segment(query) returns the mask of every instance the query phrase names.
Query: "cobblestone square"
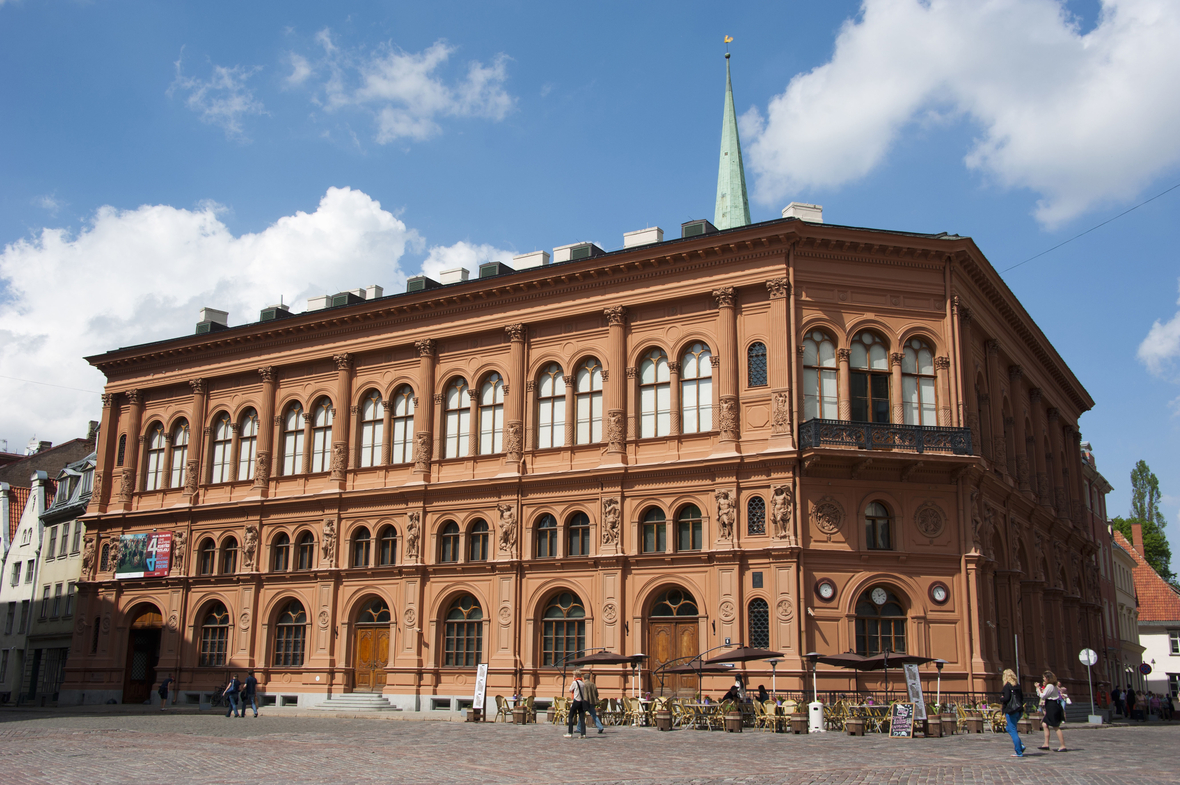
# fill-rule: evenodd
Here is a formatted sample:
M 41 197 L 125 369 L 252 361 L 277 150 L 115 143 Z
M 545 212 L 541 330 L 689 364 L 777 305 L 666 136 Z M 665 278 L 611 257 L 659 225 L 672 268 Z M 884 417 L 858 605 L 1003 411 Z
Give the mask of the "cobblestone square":
M 1179 725 L 1067 729 L 1068 754 L 1037 752 L 1038 736 L 1024 736 L 1030 752 L 1024 760 L 1011 758 L 1008 736 L 991 734 L 933 739 L 852 738 L 836 733 L 795 736 L 748 730 L 742 734 L 686 730 L 662 733 L 646 728 L 612 728 L 583 740 L 563 738 L 564 729 L 547 724 L 523 726 L 275 714 L 229 720 L 218 713 L 172 713 L 70 714 L 13 711 L 0 714 L 0 744 L 6 751 L 5 785 L 52 785 L 124 783 L 177 785 L 250 782 L 305 783 L 567 783 L 574 782 L 665 783 L 1108 783 L 1147 785 L 1180 781 Z

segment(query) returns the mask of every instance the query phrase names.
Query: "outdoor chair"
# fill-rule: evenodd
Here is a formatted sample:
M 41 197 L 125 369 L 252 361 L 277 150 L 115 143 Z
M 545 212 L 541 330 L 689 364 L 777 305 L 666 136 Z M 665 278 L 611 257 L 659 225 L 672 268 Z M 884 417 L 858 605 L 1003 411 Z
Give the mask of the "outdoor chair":
M 511 709 L 507 700 L 501 695 L 496 695 L 495 700 L 497 712 L 493 722 L 497 722 L 502 720 L 506 722 L 511 722 Z

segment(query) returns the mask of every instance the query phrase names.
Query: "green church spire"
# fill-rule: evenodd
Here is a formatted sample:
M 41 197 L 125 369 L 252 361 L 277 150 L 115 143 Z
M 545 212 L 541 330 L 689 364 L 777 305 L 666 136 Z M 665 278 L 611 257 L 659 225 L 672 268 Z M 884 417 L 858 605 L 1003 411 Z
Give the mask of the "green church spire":
M 719 169 L 714 224 L 719 229 L 726 229 L 749 225 L 751 221 L 744 174 L 744 170 L 730 75 L 729 55 L 726 51 L 726 83 Z

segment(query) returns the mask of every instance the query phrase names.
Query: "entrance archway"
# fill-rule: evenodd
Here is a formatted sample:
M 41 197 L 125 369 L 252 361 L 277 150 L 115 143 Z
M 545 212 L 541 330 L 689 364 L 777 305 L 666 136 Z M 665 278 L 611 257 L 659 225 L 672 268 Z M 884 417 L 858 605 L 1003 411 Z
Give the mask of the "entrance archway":
M 386 682 L 386 668 L 388 661 L 391 614 L 385 601 L 380 598 L 373 598 L 364 604 L 359 611 L 355 626 L 354 645 L 354 692 L 382 692 Z
M 159 659 L 161 636 L 163 625 L 162 614 L 156 606 L 150 603 L 145 603 L 135 607 L 130 615 L 132 622 L 128 633 L 127 655 L 124 673 L 123 703 L 132 704 L 142 704 L 150 699 L 151 691 L 156 679 L 156 669 Z
M 679 660 L 683 663 L 699 653 L 699 609 L 692 594 L 680 587 L 673 586 L 658 594 L 654 600 L 648 615 L 648 663 L 653 673 L 667 663 Z M 648 686 L 651 691 L 670 696 L 687 697 L 694 695 L 698 689 L 697 676 L 693 674 L 664 674 L 662 684 L 659 678 L 653 677 L 653 683 Z

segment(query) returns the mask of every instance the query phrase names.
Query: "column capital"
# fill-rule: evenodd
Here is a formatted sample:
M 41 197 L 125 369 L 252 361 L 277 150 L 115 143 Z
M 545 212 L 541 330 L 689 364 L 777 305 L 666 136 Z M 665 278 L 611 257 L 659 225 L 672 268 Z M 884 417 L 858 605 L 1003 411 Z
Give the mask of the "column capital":
M 960 321 L 964 325 L 971 320 L 971 311 L 959 295 L 954 295 L 952 299 L 952 309 L 959 314 Z
M 985 347 L 986 351 L 989 356 L 998 356 L 999 350 L 998 340 L 990 339 L 985 342 Z
M 114 394 L 108 393 L 103 393 L 101 396 L 103 408 L 111 408 L 114 400 Z
M 200 378 L 189 380 L 188 383 L 194 395 L 204 395 L 206 392 L 206 386 L 205 379 Z
M 415 342 L 415 349 L 419 357 L 434 357 L 436 352 L 436 341 L 432 339 L 423 339 Z
M 505 326 L 504 330 L 510 341 L 515 342 L 524 342 L 526 335 L 526 329 L 524 323 L 516 323 Z
M 633 366 L 626 368 L 626 377 L 629 379 L 633 379 L 637 377 L 638 373 L 638 368 Z
M 838 362 L 850 362 L 850 350 L 846 348 L 838 348 L 836 351 L 836 355 Z
M 792 289 L 788 278 L 777 278 L 766 281 L 766 286 L 771 299 L 778 299 L 790 296 Z
M 139 389 L 133 389 L 124 393 L 126 396 L 129 403 L 134 406 L 138 406 L 144 404 L 143 395 Z
M 735 291 L 733 287 L 722 287 L 717 289 L 713 290 L 712 295 L 717 301 L 719 307 L 733 307 L 735 295 Z
M 353 354 L 345 352 L 347 353 L 336 354 L 332 357 L 339 371 L 346 371 L 351 370 L 353 362 Z
M 1023 368 L 1019 365 L 1010 365 L 1008 370 L 1010 382 L 1017 383 L 1021 381 L 1023 377 Z
M 276 369 L 272 366 L 267 366 L 257 369 L 257 371 L 264 383 L 272 383 L 276 381 L 277 377 Z
M 938 356 L 934 358 L 934 366 L 937 371 L 945 371 L 950 369 L 950 361 L 948 356 Z
M 1047 411 L 1047 415 L 1049 423 L 1054 423 L 1058 421 L 1060 416 L 1059 410 L 1055 407 L 1050 407 Z
M 1042 397 L 1042 389 L 1038 387 L 1030 388 L 1029 393 L 1030 402 L 1034 404 L 1039 403 Z
M 905 358 L 904 353 L 896 352 L 890 354 L 890 362 L 891 366 L 902 366 Z
M 621 326 L 625 324 L 627 309 L 623 306 L 614 306 L 603 310 L 609 326 Z

